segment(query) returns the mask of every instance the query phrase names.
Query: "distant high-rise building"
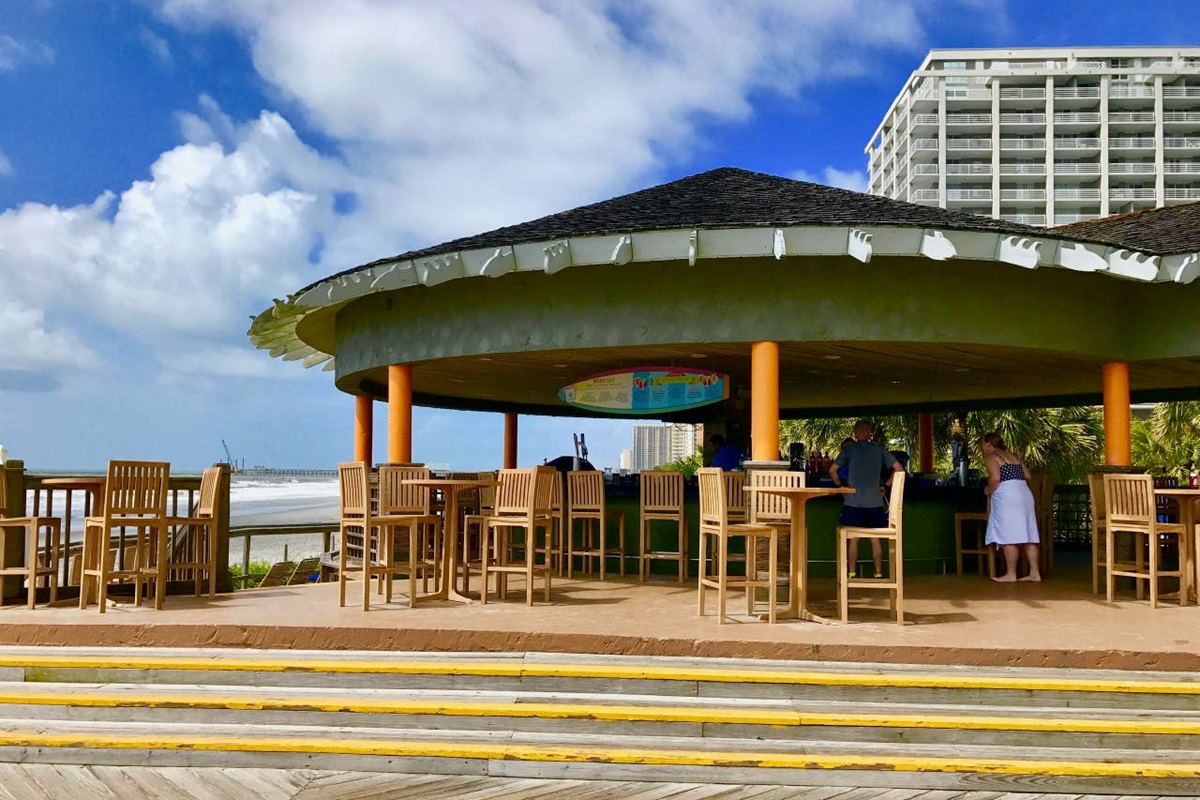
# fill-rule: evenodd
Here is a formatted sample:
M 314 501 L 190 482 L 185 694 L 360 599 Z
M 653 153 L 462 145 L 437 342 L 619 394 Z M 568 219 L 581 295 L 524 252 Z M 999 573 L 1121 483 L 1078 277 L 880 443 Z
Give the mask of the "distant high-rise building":
M 657 468 L 662 465 L 690 457 L 696 453 L 696 441 L 695 426 L 681 423 L 655 425 L 635 425 L 633 429 L 633 443 L 630 469 L 635 472 Z
M 1089 47 L 1059 48 L 933 50 L 905 84 L 867 146 L 870 194 L 1034 225 L 1060 225 L 1144 209 L 1200 200 L 1200 47 Z
M 632 462 L 632 449 L 623 449 L 620 454 L 619 469 L 628 471 L 631 470 Z

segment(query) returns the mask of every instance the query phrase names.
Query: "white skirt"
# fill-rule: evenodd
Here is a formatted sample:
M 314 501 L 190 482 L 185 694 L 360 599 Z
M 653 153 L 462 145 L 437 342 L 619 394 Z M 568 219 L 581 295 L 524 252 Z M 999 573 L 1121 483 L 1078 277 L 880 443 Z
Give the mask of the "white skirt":
M 1009 480 L 1001 482 L 991 496 L 991 506 L 985 540 L 987 545 L 1016 545 L 1040 542 L 1034 498 L 1025 480 Z

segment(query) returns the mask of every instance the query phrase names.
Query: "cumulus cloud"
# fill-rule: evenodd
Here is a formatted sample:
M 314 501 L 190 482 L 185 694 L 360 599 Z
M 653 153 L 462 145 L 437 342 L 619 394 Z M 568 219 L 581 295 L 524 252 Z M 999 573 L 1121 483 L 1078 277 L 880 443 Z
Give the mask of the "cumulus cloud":
M 44 313 L 41 309 L 28 306 L 19 301 L 6 290 L 4 299 L 0 299 L 0 353 L 7 369 L 23 368 L 44 369 L 51 367 L 88 367 L 97 365 L 98 357 L 80 337 L 68 331 L 47 330 Z M 10 282 L 6 269 L 5 286 Z
M 22 64 L 29 64 L 35 66 L 48 66 L 53 64 L 55 60 L 55 51 L 48 46 L 40 42 L 22 42 L 8 35 L 0 34 L 0 72 L 16 71 Z
M 0 319 L 6 361 L 77 365 L 74 353 L 85 352 L 68 322 L 52 330 L 35 309 L 54 308 L 97 322 L 144 343 L 167 363 L 182 342 L 193 352 L 206 352 L 206 343 L 235 342 L 248 348 L 243 337 L 248 315 L 311 278 L 310 254 L 333 215 L 333 195 L 345 186 L 340 166 L 304 145 L 284 118 L 268 111 L 246 125 L 234 126 L 210 104 L 204 104 L 206 141 L 190 141 L 162 154 L 151 167 L 149 180 L 135 182 L 120 194 L 104 193 L 90 204 L 67 208 L 31 203 L 0 213 L 0 257 L 5 293 Z M 227 358 L 213 359 L 213 370 L 226 370 Z M 232 132 L 234 140 L 222 144 L 217 132 Z M 192 358 L 188 367 L 198 368 L 200 359 Z
M 844 171 L 826 165 L 820 177 L 806 170 L 797 170 L 788 176 L 792 179 L 822 184 L 834 187 L 865 193 L 869 185 L 869 178 L 865 172 L 857 171 Z

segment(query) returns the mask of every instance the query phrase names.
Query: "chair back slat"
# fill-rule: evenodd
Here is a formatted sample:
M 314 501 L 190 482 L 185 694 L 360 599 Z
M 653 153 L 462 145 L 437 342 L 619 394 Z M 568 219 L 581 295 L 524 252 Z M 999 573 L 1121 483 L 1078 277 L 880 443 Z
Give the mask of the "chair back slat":
M 640 474 L 641 510 L 652 512 L 658 511 L 667 512 L 680 510 L 683 506 L 684 484 L 682 472 L 673 471 L 645 471 Z
M 791 523 L 791 502 L 788 498 L 754 490 L 751 494 L 752 514 L 749 519 L 757 523 Z M 806 473 L 776 470 L 754 470 L 749 473 L 749 485 L 752 489 L 765 488 L 804 488 L 806 484 Z
M 1151 528 L 1155 522 L 1155 500 L 1153 478 L 1149 475 L 1103 474 L 1103 478 L 1106 513 L 1106 521 L 1114 526 L 1127 525 L 1142 528 Z
M 700 526 L 714 526 L 722 529 L 726 526 L 727 518 L 725 483 L 724 474 L 720 468 L 700 468 L 697 473 L 698 478 L 700 501 Z
M 602 473 L 595 471 L 572 471 L 567 473 L 568 483 L 568 494 L 569 504 L 572 512 L 601 512 L 604 507 L 604 482 Z
M 340 492 L 341 514 L 342 519 L 355 518 L 368 518 L 370 510 L 370 488 L 367 463 L 359 461 L 338 463 Z
M 431 471 L 426 467 L 404 467 L 382 464 L 379 468 L 379 515 L 396 514 L 400 515 L 407 514 L 426 516 L 430 514 L 430 491 L 428 487 L 405 485 L 402 481 L 428 479 Z
M 563 497 L 564 493 L 562 476 L 555 470 L 556 474 L 551 484 L 550 507 L 555 514 L 559 514 L 563 509 Z
M 218 490 L 221 474 L 221 467 L 210 467 L 203 472 L 195 514 L 197 518 L 211 518 L 215 516 Z
M 486 509 L 490 510 L 494 508 L 496 500 L 496 486 L 493 484 L 479 487 L 479 502 L 481 513 Z M 496 473 L 488 471 L 476 473 L 476 479 L 482 481 L 495 481 L 497 478 Z
M 499 473 L 499 485 L 495 499 L 495 514 L 500 515 L 518 515 L 528 511 L 534 480 L 534 469 L 502 469 Z
M 725 494 L 725 505 L 729 516 L 744 519 L 746 511 L 746 496 L 744 491 L 746 474 L 739 471 L 725 471 L 723 475 Z
M 544 516 L 556 513 L 561 508 L 562 498 L 562 483 L 559 471 L 553 467 L 545 466 L 539 466 L 534 469 L 532 493 L 530 505 L 535 516 Z M 557 498 L 557 508 L 555 503 Z
M 114 460 L 109 462 L 105 491 L 106 497 L 105 516 L 110 518 L 166 517 L 169 474 L 169 464 L 165 462 L 125 461 Z
M 890 492 L 888 513 L 889 517 L 889 526 L 899 532 L 902 526 L 905 484 L 907 476 L 906 472 L 894 472 L 892 476 L 892 484 Z

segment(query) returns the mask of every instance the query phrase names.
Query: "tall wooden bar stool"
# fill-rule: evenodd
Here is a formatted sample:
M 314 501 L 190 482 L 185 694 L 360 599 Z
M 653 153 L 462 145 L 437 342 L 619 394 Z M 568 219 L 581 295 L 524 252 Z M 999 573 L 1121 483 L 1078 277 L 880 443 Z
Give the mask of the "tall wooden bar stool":
M 729 524 L 725 493 L 726 483 L 720 468 L 701 468 L 698 472 L 700 498 L 698 588 L 698 614 L 703 617 L 706 611 L 705 592 L 709 588 L 717 590 L 718 622 L 722 625 L 726 620 L 726 603 L 728 590 L 745 589 L 748 613 L 752 615 L 754 608 L 754 593 L 757 588 L 767 588 L 768 622 L 776 622 L 779 553 L 779 529 L 765 524 Z M 746 545 L 746 568 L 744 577 L 730 576 L 729 571 L 729 543 L 732 538 L 744 538 Z M 761 539 L 767 544 L 767 567 L 765 577 L 760 577 L 757 560 L 757 542 Z
M 895 611 L 898 624 L 903 625 L 903 494 L 906 474 L 902 472 L 893 473 L 888 512 L 888 528 L 869 528 L 842 526 L 837 527 L 837 575 L 840 618 L 843 623 L 848 622 L 848 593 L 851 588 L 882 590 L 889 591 L 891 604 Z M 849 577 L 848 542 L 850 538 L 882 539 L 888 546 L 887 566 L 888 576 L 881 578 Z
M 603 474 L 597 471 L 572 471 L 567 474 L 568 482 L 568 513 L 565 534 L 567 545 L 567 575 L 572 578 L 575 557 L 582 557 L 583 571 L 590 572 L 591 560 L 599 561 L 599 575 L 601 580 L 605 579 L 607 557 L 619 558 L 619 573 L 623 577 L 625 573 L 625 516 L 623 511 L 617 510 L 609 511 L 606 507 Z M 606 544 L 608 520 L 616 520 L 618 524 L 618 535 L 615 548 Z M 575 547 L 576 531 L 576 522 L 580 523 L 579 533 L 581 546 Z
M 682 473 L 674 471 L 645 471 L 640 474 L 640 542 L 641 546 L 639 580 L 643 581 L 650 575 L 650 564 L 652 560 L 672 560 L 678 562 L 678 579 L 681 584 L 685 581 L 688 556 L 688 532 L 684 499 L 684 482 Z M 677 529 L 677 550 L 652 550 L 652 524 L 656 521 L 666 521 L 674 524 Z
M 956 512 L 954 518 L 955 529 L 956 573 L 958 577 L 962 577 L 964 570 L 964 556 L 975 556 L 977 560 L 977 568 L 980 575 L 984 574 L 985 564 L 988 577 L 996 578 L 996 568 L 995 549 L 986 545 L 986 530 L 990 512 L 990 496 L 987 501 L 989 510 L 982 512 Z M 973 541 L 968 543 L 965 538 L 969 533 L 973 533 Z M 968 524 L 973 529 L 968 532 Z
M 94 586 L 101 614 L 106 611 L 108 586 L 112 580 L 132 580 L 134 584 L 134 604 L 141 605 L 144 584 L 153 581 L 155 585 L 155 609 L 162 609 L 165 599 L 167 560 L 166 524 L 169 464 L 162 462 L 124 461 L 112 460 L 108 465 L 103 515 L 85 518 L 80 594 L 80 608 L 87 608 Z M 113 533 L 134 529 L 134 544 L 123 552 L 117 564 L 109 556 Z
M 1103 474 L 1103 479 L 1106 510 L 1105 524 L 1106 532 L 1105 541 L 1106 595 L 1108 603 L 1114 601 L 1115 577 L 1131 577 L 1140 585 L 1141 581 L 1148 581 L 1151 607 L 1157 609 L 1159 594 L 1159 578 L 1174 577 L 1181 579 L 1180 604 L 1186 604 L 1181 568 L 1186 551 L 1185 532 L 1181 523 L 1159 523 L 1152 475 Z M 1169 572 L 1160 568 L 1162 537 L 1169 535 L 1176 536 L 1181 567 Z M 1134 536 L 1135 562 L 1116 561 L 1116 541 L 1123 535 Z
M 507 593 L 507 574 L 521 574 L 525 576 L 527 605 L 533 606 L 535 576 L 542 576 L 545 602 L 551 601 L 551 570 L 548 557 L 553 523 L 551 508 L 552 484 L 561 478 L 554 467 L 541 466 L 530 469 L 504 469 L 499 472 L 500 485 L 496 497 L 495 514 L 487 518 L 484 525 L 481 604 L 487 602 L 489 572 L 496 575 L 496 597 L 504 599 Z M 518 548 L 510 546 L 513 530 L 524 530 L 524 544 Z M 538 546 L 538 530 L 543 531 L 543 544 Z M 514 554 L 519 549 L 523 551 L 523 559 L 517 559 Z M 540 553 L 545 556 L 540 563 L 537 558 Z
M 196 507 L 188 516 L 171 516 L 166 519 L 167 527 L 175 529 L 169 559 L 170 570 L 184 570 L 192 573 L 195 596 L 201 596 L 203 578 L 207 578 L 207 593 L 211 596 L 216 595 L 216 504 L 222 469 L 218 466 L 208 468 L 203 472 Z M 184 538 L 175 541 L 181 530 Z
M 462 557 L 460 561 L 462 567 L 463 593 L 470 591 L 470 571 L 481 569 L 481 547 L 485 520 L 495 512 L 496 485 L 492 484 L 480 487 L 477 491 L 477 513 L 469 513 L 463 518 L 462 537 Z M 475 479 L 483 481 L 496 481 L 496 472 L 487 471 L 474 474 Z
M 61 521 L 56 517 L 29 516 L 11 517 L 7 514 L 8 483 L 5 467 L 0 463 L 0 576 L 21 576 L 27 580 L 27 604 L 30 609 L 35 607 L 37 583 L 43 578 L 48 589 L 50 602 L 57 601 L 58 569 L 61 545 Z M 23 548 L 24 556 L 22 565 L 10 565 L 5 562 L 6 537 L 20 529 L 24 537 Z M 45 534 L 45 544 L 41 542 L 43 530 Z
M 383 549 L 380 560 L 389 567 L 383 575 L 385 602 L 391 603 L 395 576 L 405 575 L 409 584 L 408 605 L 412 608 L 417 598 L 417 582 L 420 578 L 423 593 L 428 593 L 431 577 L 435 584 L 439 578 L 444 546 L 452 546 L 443 540 L 444 518 L 433 513 L 431 507 L 431 492 L 428 487 L 405 485 L 404 481 L 429 479 L 429 468 L 380 465 L 378 472 L 378 509 L 382 536 L 380 541 Z M 455 513 L 452 508 L 443 513 Z M 444 581 L 451 576 L 441 576 Z
M 758 491 L 762 488 L 804 488 L 806 484 L 806 473 L 781 470 L 768 470 L 756 469 L 749 472 L 746 487 L 749 491 L 747 501 L 747 518 L 750 523 L 770 525 L 779 531 L 779 583 L 785 586 L 790 580 L 791 526 L 791 503 L 787 498 Z M 765 556 L 760 540 L 758 556 L 759 563 L 763 562 Z
M 1092 594 L 1100 594 L 1100 577 L 1106 568 L 1106 517 L 1107 513 L 1103 473 L 1093 473 L 1088 476 L 1091 519 L 1090 533 L 1092 556 Z

